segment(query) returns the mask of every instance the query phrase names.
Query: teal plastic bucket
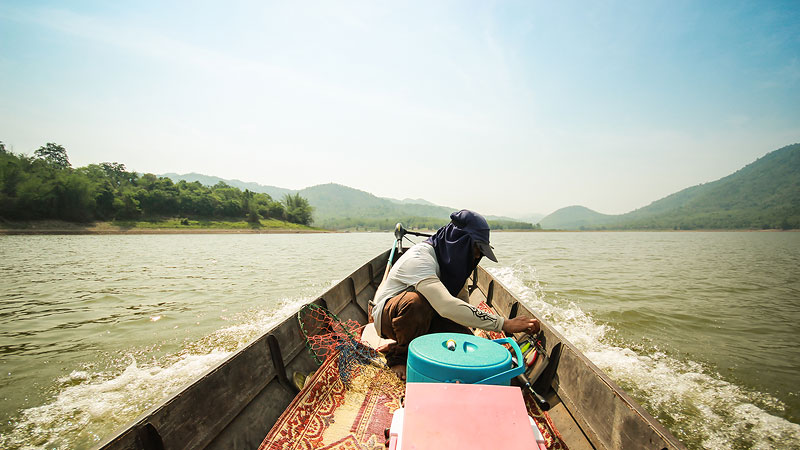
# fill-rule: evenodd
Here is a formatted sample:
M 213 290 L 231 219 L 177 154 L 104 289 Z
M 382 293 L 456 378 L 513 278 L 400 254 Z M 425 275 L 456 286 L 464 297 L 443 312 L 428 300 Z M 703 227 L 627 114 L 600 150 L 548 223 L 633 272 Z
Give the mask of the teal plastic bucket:
M 425 382 L 509 385 L 510 380 L 525 371 L 523 364 L 514 364 L 510 352 L 499 343 L 509 343 L 515 351 L 517 361 L 523 361 L 520 349 L 516 342 L 509 338 L 490 340 L 467 334 L 451 333 L 435 333 L 421 336 L 413 340 L 409 346 L 406 378 L 408 382 Z M 456 345 L 447 346 L 450 340 Z

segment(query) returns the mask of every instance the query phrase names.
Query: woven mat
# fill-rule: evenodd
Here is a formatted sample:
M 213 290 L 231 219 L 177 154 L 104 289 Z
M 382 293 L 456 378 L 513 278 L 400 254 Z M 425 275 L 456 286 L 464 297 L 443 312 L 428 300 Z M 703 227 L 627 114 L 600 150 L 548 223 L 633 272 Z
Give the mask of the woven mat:
M 349 387 L 345 387 L 340 378 L 336 354 L 329 356 L 280 417 L 261 444 L 258 450 L 384 450 L 384 430 L 390 426 L 393 412 L 401 406 L 401 398 L 404 394 L 404 384 L 392 372 L 377 370 L 370 366 L 364 367 L 354 379 Z

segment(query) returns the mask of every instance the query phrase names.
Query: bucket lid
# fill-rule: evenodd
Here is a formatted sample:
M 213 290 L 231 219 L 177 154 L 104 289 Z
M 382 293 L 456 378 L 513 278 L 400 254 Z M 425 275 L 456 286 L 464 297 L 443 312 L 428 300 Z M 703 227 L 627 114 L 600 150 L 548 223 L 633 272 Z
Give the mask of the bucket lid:
M 440 369 L 444 366 L 459 369 L 497 369 L 510 366 L 511 355 L 507 349 L 496 342 L 472 335 L 457 333 L 434 333 L 415 338 L 409 345 L 409 364 L 413 364 L 418 371 L 424 371 L 427 367 Z M 447 346 L 448 339 L 455 341 L 455 350 L 450 350 Z

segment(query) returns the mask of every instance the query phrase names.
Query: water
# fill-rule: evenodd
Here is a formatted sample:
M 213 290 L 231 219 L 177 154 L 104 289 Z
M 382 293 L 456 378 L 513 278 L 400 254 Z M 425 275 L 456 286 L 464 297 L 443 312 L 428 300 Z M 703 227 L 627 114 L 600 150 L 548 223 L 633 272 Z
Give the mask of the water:
M 86 448 L 164 399 L 392 244 L 389 233 L 307 235 L 0 236 L 0 448 Z M 800 405 L 798 379 L 800 368 L 800 280 L 800 233 L 697 233 L 494 233 L 493 242 L 500 264 L 483 261 L 484 266 L 580 349 L 691 448 L 800 448 Z

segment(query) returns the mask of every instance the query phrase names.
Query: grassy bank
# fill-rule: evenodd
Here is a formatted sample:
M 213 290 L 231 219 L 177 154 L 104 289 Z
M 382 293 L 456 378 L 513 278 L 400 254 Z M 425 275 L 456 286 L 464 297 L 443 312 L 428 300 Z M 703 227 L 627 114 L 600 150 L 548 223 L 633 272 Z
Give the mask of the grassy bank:
M 257 223 L 244 221 L 208 220 L 198 220 L 174 218 L 165 218 L 153 220 L 78 223 L 52 220 L 15 222 L 7 221 L 0 221 L 0 234 L 139 234 L 172 233 L 282 233 L 328 232 L 326 230 L 274 219 L 261 220 Z

